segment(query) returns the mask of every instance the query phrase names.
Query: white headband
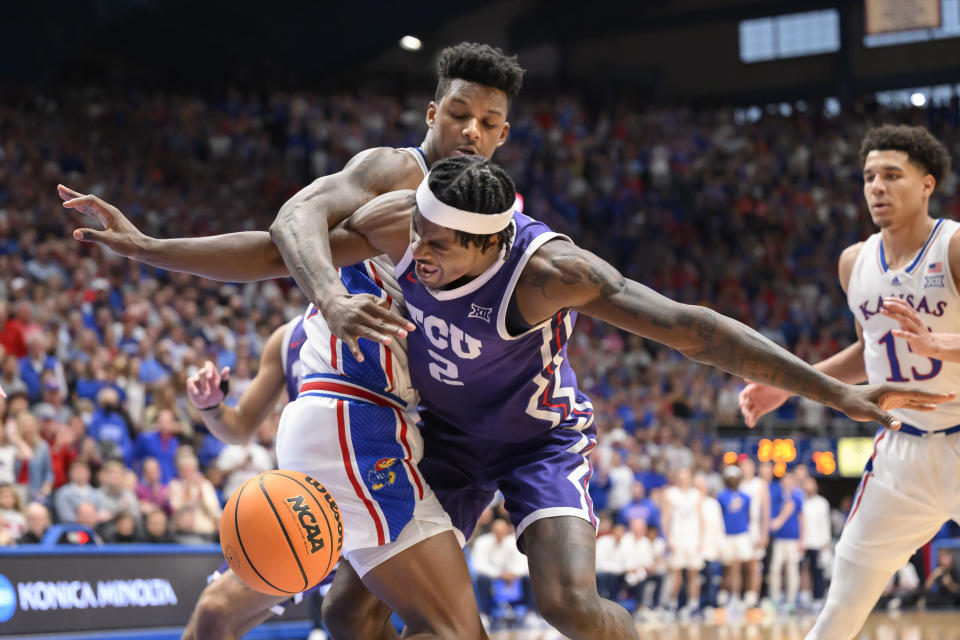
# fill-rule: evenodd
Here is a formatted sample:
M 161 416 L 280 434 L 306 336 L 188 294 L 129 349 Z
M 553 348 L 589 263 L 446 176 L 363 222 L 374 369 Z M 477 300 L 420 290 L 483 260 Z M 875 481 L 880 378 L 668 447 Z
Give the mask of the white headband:
M 444 203 L 437 199 L 428 186 L 428 178 L 424 177 L 416 192 L 416 202 L 421 215 L 437 225 L 473 234 L 487 235 L 499 232 L 506 228 L 512 219 L 514 211 L 520 205 L 516 199 L 507 211 L 496 214 L 481 214 L 462 210 Z

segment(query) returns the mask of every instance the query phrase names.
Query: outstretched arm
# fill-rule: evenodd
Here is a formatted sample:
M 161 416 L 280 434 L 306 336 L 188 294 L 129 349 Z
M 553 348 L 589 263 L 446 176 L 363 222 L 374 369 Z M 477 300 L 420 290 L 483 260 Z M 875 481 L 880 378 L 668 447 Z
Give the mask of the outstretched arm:
M 653 339 L 678 350 L 689 358 L 715 366 L 735 375 L 779 387 L 841 410 L 853 419 L 864 421 L 873 420 L 898 428 L 900 423 L 883 409 L 904 407 L 920 410 L 934 410 L 935 404 L 951 399 L 954 394 L 934 394 L 903 390 L 891 385 L 859 387 L 845 384 L 820 372 L 743 324 L 704 307 L 680 304 L 622 276 L 617 270 L 593 254 L 565 241 L 551 241 L 541 247 L 525 268 L 516 290 L 518 308 L 527 322 L 538 322 L 565 308 L 572 308 L 636 334 Z
M 273 243 L 268 232 L 261 231 L 239 232 L 206 237 L 159 239 L 145 235 L 116 207 L 92 194 L 82 194 L 63 185 L 58 185 L 58 193 L 63 201 L 63 206 L 97 219 L 103 230 L 83 227 L 74 230 L 73 237 L 77 240 L 99 244 L 120 255 L 163 269 L 193 274 L 214 280 L 234 282 L 253 281 L 286 276 L 287 270 L 279 251 Z
M 814 365 L 815 368 L 832 377 L 847 383 L 855 384 L 867 381 L 864 357 L 864 345 L 861 325 L 855 320 L 857 340 L 846 348 Z M 791 395 L 788 391 L 749 380 L 749 384 L 740 393 L 739 404 L 747 426 L 752 428 L 762 416 L 776 409 L 784 403 Z M 844 250 L 839 260 L 838 273 L 841 287 L 846 293 L 855 263 L 864 243 L 859 242 Z
M 251 439 L 258 428 L 268 416 L 284 386 L 284 373 L 282 363 L 282 344 L 284 327 L 280 326 L 269 338 L 263 349 L 257 374 L 241 395 L 235 408 L 223 405 L 224 396 L 219 383 L 230 375 L 228 366 L 219 373 L 211 361 L 207 361 L 201 370 L 187 380 L 188 397 L 212 434 L 220 440 L 229 444 L 245 444 Z

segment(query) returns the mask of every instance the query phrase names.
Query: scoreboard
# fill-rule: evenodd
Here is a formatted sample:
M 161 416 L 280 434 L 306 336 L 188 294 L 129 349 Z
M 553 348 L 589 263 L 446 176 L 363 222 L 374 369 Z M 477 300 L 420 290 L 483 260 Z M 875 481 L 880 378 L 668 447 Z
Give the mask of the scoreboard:
M 719 440 L 725 452 L 724 461 L 729 464 L 734 463 L 741 454 L 745 454 L 762 463 L 767 462 L 772 463 L 775 477 L 782 477 L 787 470 L 798 464 L 806 464 L 813 475 L 824 477 L 837 476 L 839 471 L 838 452 L 838 440 L 834 438 L 806 438 L 800 439 L 788 438 L 744 437 L 746 438 L 720 438 Z

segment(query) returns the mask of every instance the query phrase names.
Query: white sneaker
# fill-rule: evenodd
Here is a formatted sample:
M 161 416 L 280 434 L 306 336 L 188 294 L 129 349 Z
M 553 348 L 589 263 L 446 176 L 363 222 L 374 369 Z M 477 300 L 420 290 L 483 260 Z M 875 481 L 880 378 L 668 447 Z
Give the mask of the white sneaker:
M 307 640 L 328 640 L 328 636 L 326 632 L 322 629 L 317 628 L 312 630 L 308 636 Z

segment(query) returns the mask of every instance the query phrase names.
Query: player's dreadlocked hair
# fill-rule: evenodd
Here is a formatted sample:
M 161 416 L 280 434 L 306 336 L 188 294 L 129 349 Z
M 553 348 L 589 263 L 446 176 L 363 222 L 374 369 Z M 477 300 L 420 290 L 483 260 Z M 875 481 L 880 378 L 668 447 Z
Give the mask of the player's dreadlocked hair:
M 940 142 L 924 127 L 900 125 L 884 125 L 869 130 L 864 138 L 860 150 L 861 166 L 866 160 L 866 156 L 873 150 L 895 150 L 907 153 L 909 160 L 934 177 L 939 186 L 950 171 L 951 158 L 945 146 Z
M 457 156 L 438 161 L 431 167 L 427 185 L 439 201 L 465 211 L 484 214 L 499 214 L 510 208 L 517 198 L 514 183 L 503 169 L 488 159 L 478 156 Z M 455 236 L 465 248 L 471 245 L 480 247 L 484 251 L 492 245 L 494 235 L 499 237 L 499 248 L 510 247 L 514 231 L 512 224 L 502 231 L 491 235 L 472 234 L 456 230 Z
M 516 56 L 508 56 L 500 49 L 486 44 L 463 42 L 457 45 L 445 48 L 441 52 L 437 64 L 438 82 L 435 99 L 438 103 L 448 90 L 451 81 L 456 78 L 504 91 L 510 101 L 517 97 L 521 88 L 525 70 L 519 65 Z

